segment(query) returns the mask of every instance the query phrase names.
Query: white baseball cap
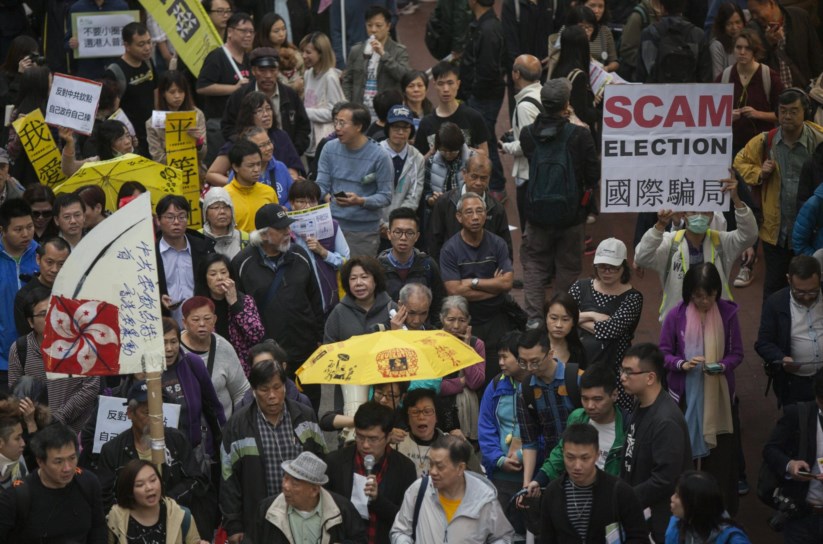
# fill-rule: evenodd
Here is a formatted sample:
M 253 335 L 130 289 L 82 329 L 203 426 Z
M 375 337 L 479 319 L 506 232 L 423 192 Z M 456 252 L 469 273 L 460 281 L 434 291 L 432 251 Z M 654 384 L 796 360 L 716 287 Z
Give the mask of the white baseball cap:
M 618 267 L 622 265 L 627 258 L 627 249 L 625 244 L 621 240 L 614 238 L 610 238 L 603 240 L 598 246 L 594 258 L 594 264 L 605 264 Z

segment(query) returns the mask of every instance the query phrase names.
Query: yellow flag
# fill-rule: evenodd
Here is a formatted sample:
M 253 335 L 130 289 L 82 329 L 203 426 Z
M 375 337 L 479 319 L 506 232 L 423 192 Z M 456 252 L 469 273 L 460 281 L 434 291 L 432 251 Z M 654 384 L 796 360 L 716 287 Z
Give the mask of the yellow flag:
M 24 117 L 13 122 L 13 126 L 28 157 L 37 174 L 38 178 L 42 184 L 53 188 L 65 180 L 62 170 L 62 158 L 40 109 L 36 109 Z
M 151 14 L 165 33 L 179 56 L 195 76 L 199 75 L 206 56 L 213 50 L 223 45 L 223 41 L 199 0 L 140 0 L 141 5 Z
M 189 227 L 198 230 L 202 225 L 202 211 L 200 207 L 200 187 L 197 149 L 195 139 L 187 133 L 188 129 L 196 127 L 196 112 L 191 110 L 186 112 L 168 112 L 165 119 L 166 127 L 165 137 L 167 165 L 179 169 L 184 175 L 180 185 L 181 194 L 188 200 L 192 210 Z

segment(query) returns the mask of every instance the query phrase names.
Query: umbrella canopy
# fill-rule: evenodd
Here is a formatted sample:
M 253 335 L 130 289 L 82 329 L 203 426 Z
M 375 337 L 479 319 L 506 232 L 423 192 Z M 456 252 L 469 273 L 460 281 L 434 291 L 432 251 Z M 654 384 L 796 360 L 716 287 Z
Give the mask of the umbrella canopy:
M 320 346 L 296 373 L 303 384 L 317 383 L 330 384 L 369 385 L 403 381 L 441 378 L 461 369 L 482 362 L 483 358 L 472 348 L 451 334 L 443 331 L 419 331 L 397 330 L 356 336 L 344 341 Z
M 117 194 L 123 184 L 128 181 L 138 181 L 146 187 L 151 195 L 151 205 L 153 210 L 161 198 L 167 194 L 182 194 L 182 185 L 185 176 L 179 169 L 164 165 L 135 154 L 128 154 L 105 161 L 87 162 L 73 175 L 63 183 L 55 188 L 56 194 L 73 192 L 83 186 L 88 185 L 99 185 L 106 194 L 106 209 L 112 212 L 117 210 Z

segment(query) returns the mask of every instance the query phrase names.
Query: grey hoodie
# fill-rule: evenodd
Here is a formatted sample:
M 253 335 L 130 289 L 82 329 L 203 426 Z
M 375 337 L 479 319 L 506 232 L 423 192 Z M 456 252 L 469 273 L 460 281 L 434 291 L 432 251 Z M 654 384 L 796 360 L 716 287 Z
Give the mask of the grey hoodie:
M 215 251 L 226 256 L 231 259 L 244 248 L 248 245 L 248 235 L 242 232 L 236 228 L 235 211 L 233 202 L 227 191 L 221 187 L 213 187 L 205 195 L 203 206 L 203 227 L 200 231 L 207 237 L 215 240 Z M 232 221 L 231 226 L 233 230 L 227 235 L 218 236 L 212 233 L 207 217 L 207 213 L 208 207 L 217 202 L 222 202 L 230 206 L 232 215 Z

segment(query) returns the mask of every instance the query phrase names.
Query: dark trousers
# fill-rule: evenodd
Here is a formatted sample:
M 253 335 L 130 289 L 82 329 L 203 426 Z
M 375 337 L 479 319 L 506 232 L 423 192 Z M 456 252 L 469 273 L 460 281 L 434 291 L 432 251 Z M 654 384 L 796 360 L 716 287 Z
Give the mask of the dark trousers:
M 823 541 L 823 513 L 812 513 L 797 519 L 787 521 L 783 530 L 784 540 L 785 544 L 818 544 Z
M 512 328 L 507 315 L 503 312 L 501 307 L 501 311 L 493 318 L 481 324 L 472 324 L 472 335 L 484 341 L 486 354 L 485 381 L 484 389 L 500 371 L 498 349 L 500 341 L 504 334 Z
M 763 250 L 765 262 L 765 275 L 763 287 L 763 304 L 771 294 L 787 286 L 787 276 L 789 264 L 794 255 L 791 249 L 785 248 L 768 243 L 763 241 Z
M 505 188 L 505 178 L 503 172 L 502 164 L 499 157 L 497 146 L 497 140 L 495 130 L 497 120 L 502 104 L 502 98 L 498 99 L 484 99 L 480 100 L 472 96 L 467 102 L 468 106 L 476 110 L 484 119 L 489 135 L 488 143 L 489 157 L 492 163 L 492 175 L 489 187 L 490 191 L 503 191 Z M 481 142 L 472 142 L 470 146 L 474 147 Z
M 781 370 L 775 381 L 775 391 L 778 396 L 782 406 L 803 402 L 814 401 L 815 397 L 813 389 L 813 377 L 809 376 L 800 376 L 787 372 Z
M 8 381 L 8 371 L 2 370 L 0 373 L 0 393 L 5 392 L 10 392 Z

